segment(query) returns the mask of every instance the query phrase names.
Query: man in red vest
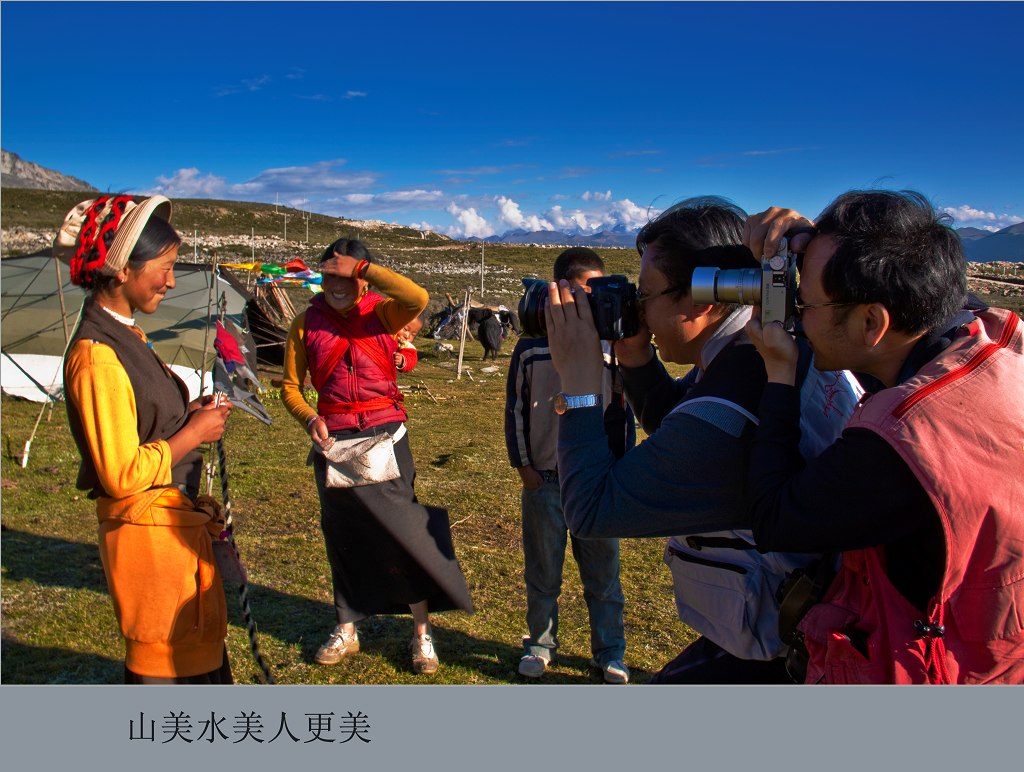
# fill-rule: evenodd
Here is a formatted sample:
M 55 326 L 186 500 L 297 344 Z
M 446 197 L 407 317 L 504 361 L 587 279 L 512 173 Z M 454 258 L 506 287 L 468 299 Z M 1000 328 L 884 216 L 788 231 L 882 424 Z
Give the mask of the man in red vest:
M 983 307 L 967 294 L 964 258 L 959 238 L 921 195 L 912 192 L 854 191 L 838 197 L 820 216 L 805 248 L 796 307 L 819 369 L 850 369 L 875 382 L 837 442 L 806 465 L 797 449 L 799 404 L 794 383 L 797 346 L 777 322 L 762 328 L 756 313 L 746 329 L 765 360 L 768 380 L 760 405 L 760 423 L 752 452 L 749 477 L 755 539 L 760 550 L 841 551 L 840 570 L 823 597 L 798 624 L 809 658 L 806 680 L 810 683 L 1021 683 L 1024 679 L 1024 350 L 1021 320 L 1011 311 Z M 792 210 L 771 209 L 749 220 L 745 237 L 754 254 L 772 254 L 779 237 L 795 226 L 812 224 Z

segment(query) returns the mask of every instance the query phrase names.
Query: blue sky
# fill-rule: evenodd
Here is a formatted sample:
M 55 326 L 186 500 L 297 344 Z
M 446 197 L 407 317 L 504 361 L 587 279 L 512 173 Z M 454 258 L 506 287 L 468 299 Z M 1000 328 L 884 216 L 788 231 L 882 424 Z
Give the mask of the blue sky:
M 955 225 L 996 229 L 1024 219 L 1024 74 L 1019 53 L 1024 36 L 1024 4 L 1018 3 L 140 3 L 32 3 L 3 2 L 0 136 L 4 148 L 27 160 L 80 178 L 103 190 L 285 203 L 325 214 L 408 224 L 457 236 L 486 236 L 516 228 L 596 231 L 618 225 L 634 229 L 662 208 L 691 195 L 722 194 L 751 212 L 782 204 L 815 216 L 836 194 L 855 187 L 916 188 L 956 217 Z

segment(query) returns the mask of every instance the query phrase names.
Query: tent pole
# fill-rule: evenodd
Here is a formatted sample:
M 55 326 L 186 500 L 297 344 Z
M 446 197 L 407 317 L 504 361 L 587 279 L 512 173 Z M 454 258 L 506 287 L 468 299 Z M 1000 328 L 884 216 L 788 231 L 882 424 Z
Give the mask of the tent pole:
M 217 277 L 218 261 L 216 253 L 214 253 L 212 260 L 209 284 L 209 289 L 207 315 L 207 323 L 204 338 L 203 356 L 200 366 L 200 390 L 199 395 L 201 399 L 205 390 L 205 371 L 209 350 L 209 339 L 210 325 L 212 321 L 212 315 L 213 301 Z
M 59 260 L 56 254 L 53 254 L 56 273 L 59 302 L 61 311 L 62 321 L 65 338 L 66 346 L 70 343 L 70 336 L 67 324 L 65 302 L 63 291 L 61 274 L 59 264 Z
M 32 442 L 36 434 L 43 415 L 48 405 L 51 410 L 51 417 L 54 399 L 52 395 L 52 390 L 56 383 L 58 376 L 63 376 L 60 368 L 55 374 L 51 384 L 51 391 L 46 392 L 48 399 L 44 401 L 29 437 L 25 443 L 21 463 L 22 468 L 26 469 Z M 66 357 L 70 342 L 70 335 L 67 327 L 65 305 L 58 256 L 54 254 L 54 262 L 56 271 L 58 292 L 66 343 L 64 353 Z M 79 319 L 81 314 L 80 308 Z
M 209 348 L 209 335 L 212 318 L 213 299 L 215 293 L 214 289 L 217 278 L 217 254 L 214 253 L 211 265 L 207 314 L 207 322 L 204 337 L 203 357 L 200 366 L 200 388 L 199 397 L 202 398 L 205 390 L 205 371 Z M 210 453 L 206 466 L 207 496 L 212 494 L 214 471 L 213 457 L 214 443 L 209 445 Z M 212 382 L 210 391 L 213 391 Z
M 58 292 L 61 314 L 66 346 L 66 351 L 70 343 L 70 335 L 67 324 L 65 301 L 63 291 L 61 274 L 58 257 L 54 253 L 54 262 L 57 279 Z M 53 401 L 49 401 L 50 410 L 47 416 L 48 423 L 52 420 Z
M 44 402 L 35 422 L 34 426 L 29 438 L 25 443 L 21 460 L 21 467 L 26 469 L 31 445 L 46 407 L 46 402 Z
M 457 372 L 457 380 L 460 380 L 462 374 L 464 350 L 468 325 L 468 313 L 472 291 L 472 287 L 467 287 L 465 293 L 465 299 L 463 309 L 463 314 Z

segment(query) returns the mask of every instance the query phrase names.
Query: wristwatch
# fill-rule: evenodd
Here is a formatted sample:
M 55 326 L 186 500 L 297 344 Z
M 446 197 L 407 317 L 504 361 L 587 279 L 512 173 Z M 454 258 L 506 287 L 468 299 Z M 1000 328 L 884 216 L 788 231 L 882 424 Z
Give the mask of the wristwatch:
M 602 405 L 602 396 L 600 393 L 581 395 L 570 395 L 560 392 L 554 396 L 553 404 L 555 413 L 559 415 L 563 415 L 569 410 L 580 408 L 595 407 Z

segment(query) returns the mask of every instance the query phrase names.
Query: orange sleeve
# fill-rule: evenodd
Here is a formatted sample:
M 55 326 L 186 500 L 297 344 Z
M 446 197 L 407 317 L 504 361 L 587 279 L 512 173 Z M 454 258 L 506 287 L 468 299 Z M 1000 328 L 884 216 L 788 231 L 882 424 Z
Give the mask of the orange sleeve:
M 374 308 L 388 333 L 394 335 L 423 312 L 427 305 L 429 298 L 427 291 L 411 280 L 377 264 L 371 264 L 367 270 L 365 278 L 374 287 L 387 297 Z
M 304 332 L 305 310 L 295 317 L 292 323 L 285 346 L 281 395 L 282 401 L 289 413 L 304 426 L 318 413 L 307 402 L 304 395 L 304 385 L 308 369 L 304 340 Z
M 127 374 L 113 350 L 108 345 L 88 340 L 79 340 L 67 354 L 65 392 L 79 412 L 87 446 L 103 488 L 112 498 L 122 498 L 171 483 L 172 456 L 169 444 L 163 439 L 141 445 L 137 425 L 137 408 L 133 389 Z

